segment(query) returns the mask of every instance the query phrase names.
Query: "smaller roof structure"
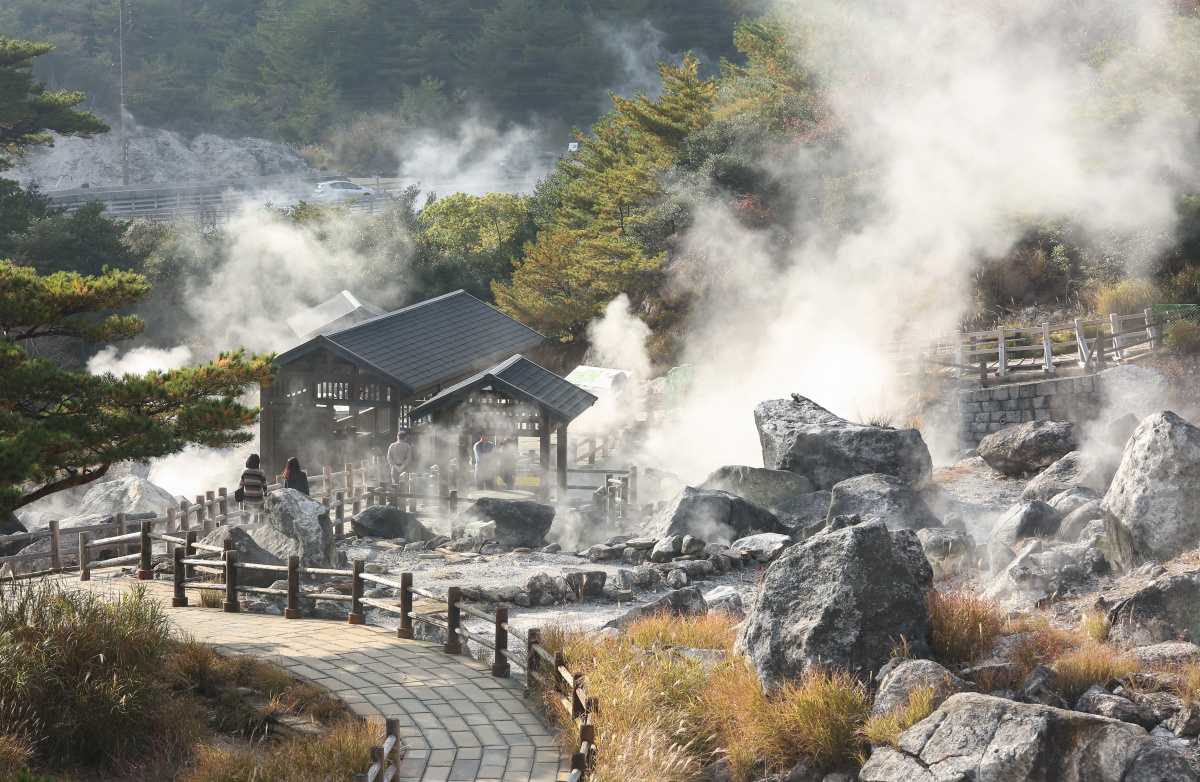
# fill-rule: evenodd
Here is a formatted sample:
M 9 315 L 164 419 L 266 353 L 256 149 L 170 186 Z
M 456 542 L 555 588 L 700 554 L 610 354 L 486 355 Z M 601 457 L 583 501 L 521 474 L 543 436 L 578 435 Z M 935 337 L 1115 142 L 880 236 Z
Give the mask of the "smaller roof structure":
M 326 333 L 365 320 L 387 314 L 385 310 L 358 298 L 348 291 L 344 290 L 329 299 L 309 309 L 288 318 L 286 322 L 299 337 L 304 338 L 317 334 Z
M 518 354 L 507 360 L 448 389 L 410 411 L 410 420 L 424 418 L 464 400 L 475 393 L 489 388 L 536 407 L 562 426 L 568 424 L 597 402 L 597 397 L 576 385 Z

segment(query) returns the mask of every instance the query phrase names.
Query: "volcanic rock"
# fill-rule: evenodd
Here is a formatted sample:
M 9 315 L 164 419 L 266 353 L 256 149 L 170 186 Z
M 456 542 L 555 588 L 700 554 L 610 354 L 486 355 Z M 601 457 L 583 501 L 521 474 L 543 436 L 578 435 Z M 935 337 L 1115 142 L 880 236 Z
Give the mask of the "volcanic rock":
M 351 530 L 361 537 L 374 537 L 388 539 L 403 538 L 408 541 L 427 541 L 435 535 L 412 514 L 387 505 L 377 505 L 365 509 L 351 519 Z
M 1083 451 L 1072 451 L 1056 461 L 1029 482 L 1021 494 L 1021 500 L 1040 500 L 1049 503 L 1055 496 L 1074 488 L 1081 487 L 1101 493 L 1107 489 L 1097 458 Z
M 820 534 L 787 550 L 762 576 L 762 585 L 739 632 L 735 650 L 749 657 L 764 687 L 771 688 L 782 680 L 798 678 L 810 665 L 819 663 L 844 667 L 865 677 L 873 675 L 888 661 L 890 645 L 903 637 L 915 657 L 928 656 L 932 627 L 925 596 L 933 575 L 916 534 L 908 530 L 889 532 L 883 523 L 875 520 Z
M 1172 412 L 1164 411 L 1146 418 L 1137 428 L 1125 449 L 1124 456 L 1102 504 L 1104 517 L 1111 534 L 1117 566 L 1129 570 L 1145 561 L 1170 559 L 1200 544 L 1200 430 Z
M 1074 707 L 1075 711 L 1106 717 L 1138 725 L 1148 730 L 1159 724 L 1153 712 L 1138 705 L 1129 699 L 1109 692 L 1101 686 L 1097 685 L 1090 688 L 1078 698 Z
M 256 543 L 279 559 L 285 561 L 292 555 L 299 555 L 302 566 L 326 568 L 337 567 L 339 560 L 328 509 L 324 505 L 293 489 L 281 489 L 268 494 L 265 501 L 264 522 L 251 530 L 250 534 Z
M 814 490 L 811 482 L 803 476 L 787 471 L 735 465 L 721 467 L 714 471 L 696 488 L 724 491 L 742 498 L 761 507 L 769 507 L 800 494 L 810 493 Z
M 114 516 L 118 513 L 152 513 L 156 515 L 164 515 L 168 506 L 175 506 L 175 497 L 163 489 L 136 475 L 128 475 L 119 479 L 98 484 L 89 489 L 75 515 L 82 516 L 93 515 Z
M 550 531 L 556 512 L 553 506 L 526 500 L 510 500 L 488 497 L 481 497 L 475 501 L 474 505 L 458 515 L 456 523 L 490 520 L 496 522 L 496 540 L 501 546 L 539 548 L 546 545 L 545 535 Z
M 880 717 L 905 706 L 913 692 L 922 687 L 927 687 L 933 690 L 935 701 L 934 708 L 951 695 L 960 692 L 975 691 L 974 685 L 956 676 L 934 661 L 921 659 L 905 659 L 893 662 L 880 672 L 875 700 L 871 713 L 873 717 Z
M 864 520 L 879 520 L 884 522 L 889 530 L 910 529 L 941 528 L 942 524 L 922 499 L 902 480 L 891 475 L 869 474 L 848 479 L 834 485 L 827 520 L 842 515 L 858 515 Z
M 978 446 L 979 456 L 992 468 L 1009 476 L 1046 468 L 1069 453 L 1078 449 L 1081 437 L 1078 427 L 1074 423 L 1062 422 L 1038 421 L 1011 426 L 986 436 Z
M 732 544 L 731 548 L 742 551 L 761 562 L 768 562 L 773 561 L 787 548 L 792 545 L 793 541 L 790 536 L 772 533 L 764 533 L 739 539 Z
M 276 556 L 259 545 L 243 527 L 226 525 L 216 528 L 198 542 L 223 548 L 226 540 L 232 541 L 233 548 L 237 553 L 239 563 L 276 566 L 287 565 L 287 561 Z M 246 586 L 257 587 L 269 587 L 280 578 L 279 571 L 270 571 L 241 568 L 238 573 L 239 583 Z
M 831 491 L 818 491 L 810 493 L 798 495 L 770 508 L 782 525 L 786 527 L 797 542 L 807 539 L 824 528 L 832 495 Z
M 742 537 L 767 532 L 785 534 L 789 532 L 771 512 L 727 492 L 687 487 L 652 516 L 645 527 L 645 534 L 660 538 L 689 535 L 708 541 L 729 544 Z
M 899 430 L 853 423 L 835 415 L 799 394 L 792 394 L 791 399 L 768 400 L 757 405 L 754 413 L 763 452 L 764 464 L 769 469 L 790 471 L 807 477 L 818 490 L 829 490 L 842 481 L 860 475 L 879 473 L 898 477 L 917 490 L 931 483 L 932 459 L 919 431 L 914 429 Z
M 973 537 L 965 532 L 943 528 L 925 528 L 916 531 L 925 554 L 932 568 L 934 581 L 939 581 L 950 575 L 960 575 L 968 572 L 976 567 L 975 559 L 976 543 Z
M 1052 537 L 1057 531 L 1062 519 L 1062 515 L 1044 501 L 1025 501 L 1016 505 L 1003 515 L 994 525 L 988 539 L 989 570 L 994 574 L 1001 572 L 1015 556 L 1013 547 L 1022 540 L 1034 537 Z
M 1132 594 L 1117 601 L 1109 613 L 1110 637 L 1114 642 L 1135 646 L 1144 646 L 1188 638 L 1200 638 L 1200 568 L 1188 571 L 1163 574 L 1145 587 Z
M 607 623 L 605 627 L 621 630 L 634 620 L 663 613 L 679 616 L 691 616 L 705 613 L 708 607 L 702 594 L 697 587 L 688 586 L 673 591 L 654 601 L 634 608 L 622 616 Z
M 1103 518 L 1100 500 L 1092 500 L 1080 506 L 1068 514 L 1060 524 L 1056 537 L 1060 540 L 1068 542 L 1077 541 L 1082 531 L 1092 522 Z
M 1135 725 L 1092 715 L 972 693 L 960 693 L 949 698 L 932 715 L 901 734 L 896 747 L 876 747 L 859 775 L 860 782 L 940 782 L 944 780 L 991 780 L 1013 782 L 1193 782 L 1198 778 L 1181 756 L 1153 745 L 1145 730 Z

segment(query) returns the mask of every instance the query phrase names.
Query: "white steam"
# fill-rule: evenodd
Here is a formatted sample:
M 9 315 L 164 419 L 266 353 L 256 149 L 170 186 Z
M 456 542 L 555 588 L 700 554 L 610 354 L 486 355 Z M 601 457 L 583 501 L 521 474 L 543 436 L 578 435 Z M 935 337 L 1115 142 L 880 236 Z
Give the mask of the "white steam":
M 825 174 L 855 173 L 870 197 L 844 222 L 858 227 L 835 235 L 804 215 L 791 216 L 792 249 L 782 258 L 724 204 L 714 203 L 698 214 L 685 248 L 705 260 L 723 284 L 695 310 L 684 360 L 699 368 L 688 405 L 673 427 L 656 431 L 640 460 L 697 477 L 724 463 L 762 464 L 751 408 L 759 401 L 799 391 L 845 417 L 903 395 L 881 344 L 899 338 L 952 332 L 966 309 L 968 276 L 980 257 L 1002 255 L 1021 235 L 1014 213 L 1033 220 L 1069 213 L 1087 236 L 1129 231 L 1170 240 L 1175 220 L 1176 183 L 1195 179 L 1195 119 L 1185 118 L 1171 83 L 1128 83 L 1140 72 L 1128 60 L 1170 57 L 1172 43 L 1160 4 L 1128 0 L 1106 6 L 1057 3 L 992 6 L 912 0 L 884 6 L 867 0 L 794 4 L 813 34 L 802 63 L 829 80 L 831 98 L 845 129 L 832 154 L 817 158 L 798 144 L 790 157 L 760 162 L 779 179 L 804 183 Z M 1119 74 L 1124 89 L 1139 96 L 1140 118 L 1117 122 L 1105 114 L 1101 98 Z M 1090 67 L 1078 49 L 1083 30 L 1115 36 L 1107 63 Z
M 441 194 L 460 193 L 479 195 L 496 192 L 519 194 L 532 192 L 538 181 L 553 166 L 554 156 L 541 152 L 537 131 L 517 125 L 502 131 L 475 116 L 460 123 L 452 133 L 447 134 L 431 131 L 406 137 L 396 153 L 400 161 L 400 187 L 417 184 L 425 191 Z
M 599 366 L 630 371 L 636 380 L 646 380 L 650 375 L 651 363 L 644 343 L 651 333 L 648 326 L 629 311 L 631 303 L 627 295 L 621 294 L 608 304 L 603 316 L 588 326 L 588 338 L 595 363 Z
M 145 347 L 132 348 L 119 356 L 117 346 L 109 345 L 89 359 L 87 366 L 88 371 L 94 374 L 110 373 L 118 376 L 126 374 L 142 375 L 154 370 L 165 371 L 187 366 L 193 363 L 192 351 L 187 346 L 179 346 L 168 349 L 160 349 Z

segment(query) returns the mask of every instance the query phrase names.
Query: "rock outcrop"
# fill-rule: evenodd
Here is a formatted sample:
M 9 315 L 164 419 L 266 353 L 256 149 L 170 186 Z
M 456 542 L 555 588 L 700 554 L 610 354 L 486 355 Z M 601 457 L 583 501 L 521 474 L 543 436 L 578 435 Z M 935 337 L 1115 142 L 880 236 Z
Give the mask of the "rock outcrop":
M 556 510 L 553 506 L 526 500 L 509 500 L 482 496 L 469 508 L 458 515 L 454 522 L 456 526 L 475 521 L 494 521 L 496 525 L 496 540 L 501 546 L 539 548 L 546 545 L 546 537 L 554 521 Z
M 338 566 L 339 560 L 328 510 L 324 505 L 293 489 L 282 489 L 267 494 L 263 523 L 252 528 L 250 533 L 256 544 L 284 562 L 292 555 L 300 556 L 302 566 L 328 568 Z
M 927 505 L 907 483 L 891 475 L 869 474 L 848 479 L 833 486 L 831 501 L 827 516 L 827 521 L 841 515 L 857 515 L 865 521 L 876 520 L 883 521 L 890 530 L 906 529 L 917 530 L 929 528 L 941 528 L 942 524 Z
M 84 516 L 89 515 L 114 516 L 118 513 L 152 513 L 163 516 L 167 507 L 176 505 L 175 497 L 163 489 L 136 475 L 128 475 L 119 479 L 98 484 L 89 489 L 75 515 Z
M 1025 501 L 1016 505 L 1003 515 L 992 528 L 988 541 L 989 568 L 992 573 L 998 575 L 1015 557 L 1014 546 L 1025 539 L 1037 537 L 1053 537 L 1060 525 L 1062 517 L 1056 510 L 1043 501 Z
M 636 607 L 620 617 L 611 621 L 605 625 L 606 628 L 623 629 L 634 620 L 663 613 L 679 616 L 688 616 L 706 613 L 708 607 L 704 597 L 699 588 L 687 586 L 671 592 L 655 601 Z
M 915 657 L 928 656 L 932 627 L 925 596 L 933 575 L 916 534 L 909 530 L 891 532 L 878 520 L 825 532 L 787 550 L 764 574 L 761 587 L 738 634 L 735 650 L 746 655 L 754 666 L 764 687 L 771 688 L 781 681 L 798 677 L 811 665 L 819 663 L 844 667 L 868 678 L 888 662 L 891 644 L 904 639 Z
M 724 491 L 742 498 L 756 505 L 766 508 L 799 495 L 813 492 L 813 486 L 807 478 L 792 472 L 736 465 L 722 466 L 710 474 L 697 488 L 702 489 Z
M 645 527 L 645 534 L 658 538 L 689 535 L 710 542 L 730 544 L 735 540 L 760 533 L 790 533 L 771 512 L 742 498 L 723 491 L 687 487 L 650 518 Z
M 1169 559 L 1200 545 L 1200 430 L 1172 412 L 1164 411 L 1148 417 L 1142 421 L 1127 444 L 1121 463 L 1102 504 L 1105 521 L 1110 531 L 1117 567 L 1130 569 L 1145 561 Z
M 925 528 L 916 531 L 927 559 L 932 567 L 934 580 L 938 581 L 950 576 L 965 574 L 976 567 L 976 542 L 970 534 L 962 531 L 943 528 Z
M 903 707 L 907 704 L 912 693 L 921 688 L 929 688 L 934 693 L 934 708 L 950 696 L 960 692 L 975 691 L 975 685 L 956 676 L 935 661 L 920 659 L 903 659 L 891 663 L 881 670 L 872 711 L 872 717 L 880 717 Z
M 403 538 L 407 541 L 426 541 L 432 539 L 434 534 L 412 514 L 387 505 L 377 505 L 365 509 L 351 519 L 351 530 L 361 537 L 373 537 L 390 539 Z
M 1021 494 L 1021 500 L 1039 500 L 1049 503 L 1055 496 L 1080 486 L 1102 494 L 1107 488 L 1104 476 L 1097 458 L 1083 451 L 1072 451 L 1056 461 L 1029 482 Z
M 981 440 L 977 449 L 979 456 L 992 468 L 1007 475 L 1019 475 L 1031 471 L 1045 469 L 1069 453 L 1078 450 L 1081 438 L 1078 427 L 1074 423 L 1042 421 L 1025 423 L 1003 429 L 987 436 Z
M 1109 612 L 1110 638 L 1115 642 L 1135 646 L 1144 646 L 1182 639 L 1200 639 L 1200 569 L 1182 572 L 1163 574 L 1145 587 L 1117 602 Z
M 818 491 L 807 494 L 802 494 L 791 498 L 770 508 L 782 525 L 788 529 L 795 540 L 800 541 L 808 538 L 824 528 L 832 495 L 831 491 Z
M 279 558 L 258 544 L 243 527 L 226 525 L 217 528 L 199 541 L 210 546 L 224 547 L 226 539 L 232 541 L 232 547 L 238 554 L 238 562 L 245 564 L 274 565 L 274 566 L 287 565 L 287 560 Z M 241 568 L 238 573 L 239 583 L 245 586 L 256 587 L 269 587 L 281 577 L 279 571 L 267 571 Z
M 1136 725 L 1097 716 L 972 693 L 960 693 L 949 698 L 932 715 L 901 734 L 896 747 L 877 747 L 859 774 L 860 782 L 942 782 L 950 780 L 989 780 L 1011 782 L 1193 782 L 1198 778 L 1180 755 L 1154 745 L 1146 731 Z
M 808 478 L 817 490 L 829 490 L 842 481 L 860 475 L 878 473 L 896 476 L 918 490 L 931 483 L 932 459 L 919 431 L 913 429 L 901 430 L 857 424 L 838 417 L 800 394 L 793 394 L 791 399 L 768 400 L 756 406 L 754 413 L 763 453 L 764 465 L 770 469 L 790 471 Z

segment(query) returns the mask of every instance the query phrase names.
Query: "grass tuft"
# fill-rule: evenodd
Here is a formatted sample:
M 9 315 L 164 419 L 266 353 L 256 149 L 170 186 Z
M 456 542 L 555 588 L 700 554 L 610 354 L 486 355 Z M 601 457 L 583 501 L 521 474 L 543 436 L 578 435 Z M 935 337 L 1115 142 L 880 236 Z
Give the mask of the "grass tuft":
M 194 768 L 188 775 L 189 782 L 328 782 L 353 779 L 355 775 L 368 771 L 370 747 L 378 743 L 381 728 L 368 722 L 357 720 L 346 720 L 336 724 L 320 736 L 298 738 L 281 744 L 259 748 L 228 749 L 208 746 L 199 748 Z
M 927 592 L 927 601 L 933 626 L 932 651 L 935 659 L 950 668 L 957 668 L 975 663 L 989 653 L 1004 630 L 1004 619 L 999 605 L 981 593 L 978 583 L 970 579 L 956 579 Z
M 1060 679 L 1060 691 L 1069 704 L 1073 704 L 1078 697 L 1093 685 L 1104 685 L 1112 680 L 1125 678 L 1142 670 L 1142 666 L 1127 653 L 1123 653 L 1111 646 L 1090 641 L 1079 647 L 1065 652 L 1052 664 Z
M 873 746 L 897 746 L 898 738 L 901 733 L 932 714 L 935 708 L 936 694 L 934 688 L 926 685 L 914 688 L 908 695 L 905 705 L 881 716 L 871 716 L 865 722 L 861 730 L 863 737 Z

